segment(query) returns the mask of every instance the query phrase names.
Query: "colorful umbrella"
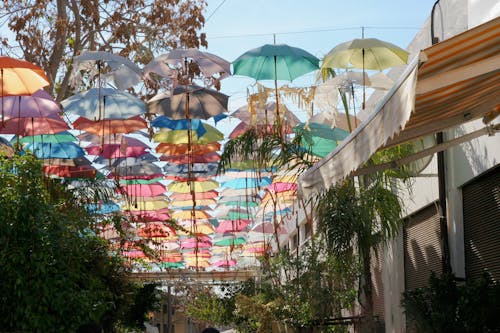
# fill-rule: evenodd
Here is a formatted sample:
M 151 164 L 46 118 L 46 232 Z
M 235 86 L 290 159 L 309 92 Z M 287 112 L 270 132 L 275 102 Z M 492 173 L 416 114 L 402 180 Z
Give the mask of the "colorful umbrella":
M 213 180 L 210 180 L 201 182 L 193 181 L 191 185 L 187 182 L 173 182 L 167 186 L 170 192 L 185 193 L 190 193 L 192 189 L 196 192 L 204 192 L 208 191 L 213 190 L 219 187 L 219 183 Z
M 246 228 L 251 222 L 251 220 L 247 219 L 248 220 L 240 219 L 238 220 L 226 220 L 220 221 L 218 226 L 217 226 L 215 232 L 223 234 L 229 232 L 239 232 Z
M 131 133 L 143 129 L 147 127 L 147 123 L 141 116 L 135 116 L 130 118 L 124 119 L 106 119 L 97 121 L 93 121 L 88 119 L 84 117 L 80 117 L 72 124 L 75 129 L 86 131 L 94 134 L 101 135 L 107 135 L 119 133 Z
M 63 131 L 63 132 L 52 134 L 44 134 L 32 136 L 27 136 L 20 138 L 15 138 L 10 141 L 18 141 L 21 143 L 53 143 L 74 142 L 78 139 L 68 131 Z
M 160 143 L 155 149 L 157 153 L 161 153 L 169 155 L 181 155 L 189 153 L 187 144 L 180 144 Z M 219 151 L 221 147 L 221 144 L 217 142 L 211 142 L 213 143 L 201 144 L 192 144 L 190 148 L 193 155 L 202 155 L 207 153 Z
M 187 130 L 176 130 L 162 129 L 158 132 L 153 135 L 153 140 L 156 142 L 160 142 L 174 144 L 187 144 L 189 140 L 193 144 L 204 144 L 216 142 L 224 139 L 224 134 L 218 130 L 214 127 L 205 123 L 203 123 L 206 133 L 200 137 L 197 136 L 195 132 Z
M 131 94 L 126 92 L 110 88 L 92 88 L 87 91 L 82 92 L 69 97 L 61 102 L 65 112 L 71 114 L 93 120 L 114 119 L 124 119 L 146 113 L 146 108 L 145 104 L 142 100 Z
M 326 125 L 315 123 L 309 123 L 309 130 L 305 128 L 305 124 L 300 124 L 293 129 L 301 135 L 301 142 L 303 146 L 310 150 L 312 154 L 321 157 L 325 157 L 329 153 L 344 139 L 350 134 L 346 131 L 339 128 L 332 128 Z
M 153 197 L 161 195 L 166 192 L 166 188 L 164 185 L 157 183 L 151 184 L 134 184 L 130 185 L 120 186 L 120 191 L 127 195 L 139 197 Z
M 44 174 L 51 175 L 63 178 L 88 178 L 95 179 L 99 173 L 93 166 L 89 165 L 76 166 L 58 165 L 44 165 L 43 168 Z
M 256 105 L 252 108 L 247 105 L 241 107 L 231 114 L 231 116 L 239 119 L 248 125 L 269 125 L 273 124 L 275 120 L 276 108 L 276 102 L 268 102 L 263 106 Z M 280 110 L 281 116 L 285 118 L 282 120 L 282 124 L 287 124 L 293 127 L 300 123 L 300 121 L 287 107 L 282 105 Z
M 170 163 L 177 164 L 200 163 L 211 163 L 220 161 L 221 158 L 219 154 L 215 152 L 211 152 L 201 155 L 188 154 L 178 155 L 163 155 L 160 157 L 160 161 L 164 161 Z
M 193 163 L 190 172 L 192 177 L 193 176 L 206 177 L 215 176 L 217 172 L 218 167 L 218 163 Z M 188 166 L 185 164 L 168 164 L 163 167 L 164 172 L 168 175 L 172 175 L 181 176 L 187 178 L 188 176 Z
M 306 51 L 298 48 L 289 46 L 285 44 L 275 45 L 266 44 L 258 48 L 253 49 L 246 52 L 237 58 L 233 63 L 233 75 L 242 75 L 251 77 L 257 80 L 284 80 L 293 81 L 294 79 L 319 68 L 319 59 Z
M 61 110 L 57 103 L 53 100 L 34 96 L 7 96 L 0 99 L 0 103 L 2 103 L 4 116 L 4 120 L 14 118 L 22 118 L 20 117 L 29 118 L 33 117 L 36 118 L 50 118 L 59 119 L 60 117 Z
M 73 142 L 49 143 L 43 142 L 34 142 L 26 145 L 22 150 L 32 152 L 36 157 L 41 159 L 50 158 L 72 159 L 78 157 L 84 156 L 85 152 L 83 149 Z
M 227 111 L 228 96 L 221 93 L 215 90 L 209 89 L 194 85 L 179 86 L 174 89 L 172 94 L 164 93 L 156 96 L 148 102 L 148 109 L 149 113 L 160 114 L 164 115 L 172 119 L 207 119 Z M 189 94 L 189 104 L 187 109 L 187 97 Z
M 0 134 L 14 134 L 20 136 L 32 136 L 44 134 L 53 134 L 65 131 L 70 129 L 67 123 L 61 118 L 56 119 L 52 118 L 22 118 L 13 118 L 6 120 L 0 128 Z
M 197 192 L 196 194 L 196 198 L 199 199 L 214 199 L 218 196 L 218 192 L 214 190 L 210 190 L 210 191 L 201 192 Z M 190 200 L 192 197 L 190 193 L 173 193 L 168 197 L 172 200 L 184 201 L 185 200 Z
M 6 56 L 0 56 L 0 83 L 1 97 L 12 95 L 30 95 L 34 93 L 38 90 L 50 84 L 49 83 L 44 71 L 38 66 L 24 60 L 16 59 Z

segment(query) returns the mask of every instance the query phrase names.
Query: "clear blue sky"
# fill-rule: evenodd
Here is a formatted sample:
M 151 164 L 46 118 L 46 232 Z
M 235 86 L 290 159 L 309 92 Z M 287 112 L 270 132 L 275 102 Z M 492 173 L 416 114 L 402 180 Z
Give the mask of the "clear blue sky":
M 435 0 L 348 0 L 344 1 L 328 0 L 209 0 L 205 15 L 207 21 L 203 31 L 207 33 L 208 41 L 207 51 L 218 55 L 231 62 L 247 50 L 266 44 L 273 44 L 273 34 L 276 34 L 276 44 L 283 43 L 304 49 L 321 59 L 330 50 L 339 43 L 361 37 L 361 27 L 365 27 L 364 31 L 365 37 L 380 38 L 405 49 L 429 16 Z M 230 112 L 246 102 L 246 86 L 256 81 L 239 77 L 225 79 L 222 84 L 222 91 L 231 96 L 230 101 Z

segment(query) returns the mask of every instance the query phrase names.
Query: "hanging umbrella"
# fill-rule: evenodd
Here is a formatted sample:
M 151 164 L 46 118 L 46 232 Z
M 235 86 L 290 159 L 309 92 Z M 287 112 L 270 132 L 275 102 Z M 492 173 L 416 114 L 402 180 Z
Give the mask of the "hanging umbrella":
M 214 127 L 203 122 L 203 127 L 205 128 L 206 132 L 200 137 L 197 136 L 195 132 L 187 130 L 176 130 L 162 129 L 158 132 L 153 135 L 153 140 L 156 142 L 160 142 L 174 144 L 187 144 L 189 140 L 191 144 L 204 144 L 216 142 L 224 139 L 224 134 L 218 130 Z
M 88 178 L 93 179 L 98 178 L 98 172 L 93 166 L 89 165 L 74 166 L 66 165 L 44 165 L 43 170 L 45 174 L 59 177 L 64 178 Z
M 189 150 L 187 144 L 180 144 L 160 143 L 155 149 L 157 153 L 161 153 L 171 155 L 179 155 L 188 154 Z M 213 143 L 201 144 L 192 144 L 190 148 L 193 155 L 200 155 L 208 153 L 213 152 L 219 151 L 221 147 L 221 144 L 217 142 L 211 142 Z
M 185 193 L 190 193 L 192 188 L 196 192 L 204 192 L 208 191 L 213 190 L 219 187 L 219 183 L 213 180 L 210 180 L 201 182 L 194 181 L 191 185 L 187 182 L 173 182 L 167 186 L 170 192 Z
M 85 151 L 83 149 L 73 142 L 50 143 L 42 142 L 34 142 L 26 145 L 22 150 L 32 152 L 36 157 L 41 159 L 50 158 L 55 158 L 70 159 L 83 156 L 85 155 Z
M 164 115 L 172 119 L 207 119 L 227 111 L 228 96 L 221 93 L 215 90 L 205 88 L 195 85 L 189 85 L 187 86 L 179 86 L 175 88 L 171 94 L 167 93 L 163 93 L 156 96 L 148 102 L 148 109 L 149 113 Z M 187 96 L 189 96 L 189 114 L 186 114 L 187 110 Z
M 187 119 L 179 119 L 177 120 L 171 119 L 165 116 L 159 116 L 152 121 L 151 124 L 153 127 L 168 128 L 172 130 L 187 130 L 189 129 L 195 131 L 197 136 L 200 137 L 206 133 L 205 127 L 203 127 L 203 123 L 198 119 L 193 119 L 188 121 Z
M 234 189 L 235 189 L 258 188 L 267 186 L 271 183 L 271 179 L 268 177 L 264 177 L 260 178 L 241 178 L 235 179 L 228 181 L 222 183 L 221 186 L 225 188 Z
M 319 69 L 319 59 L 306 51 L 299 48 L 289 46 L 285 44 L 277 45 L 266 44 L 258 48 L 253 49 L 246 52 L 237 58 L 233 63 L 233 74 L 248 76 L 257 80 L 274 80 L 275 88 L 276 106 L 277 104 L 276 113 L 278 122 L 277 125 L 280 126 L 280 109 L 277 80 L 284 80 L 291 81 L 305 74 L 313 71 Z
M 215 261 L 212 265 L 214 267 L 231 267 L 236 266 L 237 263 L 235 259 L 224 259 L 222 260 Z
M 83 51 L 80 55 L 73 58 L 72 69 L 70 80 L 72 86 L 76 86 L 76 83 L 82 81 L 81 71 L 89 71 L 93 74 L 98 75 L 102 75 L 104 79 L 111 77 L 119 89 L 126 89 L 135 85 L 141 81 L 142 74 L 140 68 L 134 63 L 128 59 L 119 55 L 103 51 Z M 101 73 L 102 67 L 103 64 L 107 64 L 110 70 L 109 72 Z
M 240 219 L 238 220 L 224 220 L 220 221 L 218 226 L 217 226 L 215 232 L 223 234 L 229 232 L 239 232 L 246 228 L 251 222 L 251 220 L 247 219 Z
M 53 134 L 65 131 L 70 129 L 67 123 L 61 118 L 28 118 L 22 117 L 20 118 L 13 118 L 6 120 L 0 128 L 0 134 L 14 134 L 20 136 L 32 136 L 46 134 Z
M 197 49 L 191 48 L 189 49 L 175 49 L 166 54 L 158 56 L 144 67 L 144 74 L 146 78 L 150 78 L 149 73 L 152 72 L 164 77 L 171 77 L 176 74 L 177 68 L 186 67 L 187 61 L 192 61 L 196 63 L 206 79 L 213 77 L 214 75 L 218 75 L 219 80 L 224 78 L 230 75 L 230 64 L 225 60 L 213 54 L 207 52 L 203 52 Z
M 275 45 L 266 44 L 258 48 L 253 49 L 246 52 L 237 58 L 233 63 L 233 75 L 242 75 L 251 77 L 257 80 L 283 80 L 292 81 L 298 77 L 318 69 L 319 59 L 306 51 L 298 48 L 289 46 L 285 44 Z
M 246 239 L 242 237 L 224 236 L 216 240 L 214 240 L 213 245 L 216 246 L 225 246 L 242 245 L 246 243 Z
M 101 135 L 107 135 L 119 133 L 131 133 L 143 129 L 147 127 L 147 123 L 141 116 L 135 116 L 130 118 L 124 119 L 106 119 L 97 121 L 93 121 L 88 119 L 84 117 L 80 117 L 72 124 L 75 129 L 86 131 L 94 134 Z
M 84 117 L 91 120 L 114 119 L 124 119 L 146 113 L 146 107 L 143 101 L 130 93 L 110 88 L 93 88 L 86 91 L 82 92 L 69 97 L 61 102 L 63 108 L 66 113 Z
M 309 123 L 309 130 L 305 128 L 305 124 L 300 124 L 293 129 L 302 136 L 301 144 L 311 151 L 312 154 L 321 157 L 325 157 L 329 153 L 344 139 L 350 134 L 350 133 L 339 128 L 332 128 L 326 125 L 315 123 Z
M 157 183 L 150 184 L 135 184 L 120 186 L 120 191 L 127 195 L 139 197 L 153 197 L 161 195 L 166 192 L 166 188 L 164 185 Z
M 119 176 L 121 179 L 134 178 L 150 179 L 159 177 L 163 176 L 162 169 L 158 166 L 152 163 L 142 163 L 144 164 L 139 164 L 127 166 L 112 167 L 110 176 L 112 177 Z
M 95 145 L 88 146 L 84 149 L 91 155 L 98 155 L 105 158 L 134 157 L 137 157 L 145 154 L 146 150 L 150 148 L 149 145 L 138 139 L 130 137 L 122 137 L 121 142 L 116 144 L 104 144 L 99 146 Z
M 31 117 L 40 118 L 60 118 L 61 109 L 55 101 L 44 98 L 32 96 L 20 96 L 8 96 L 1 98 L 0 102 L 3 105 L 4 119 L 7 119 L 23 117 L 27 118 Z
M 364 70 L 376 70 L 380 71 L 395 66 L 406 64 L 408 59 L 408 52 L 391 43 L 374 38 L 363 38 L 361 39 L 355 39 L 340 44 L 334 47 L 324 58 L 321 67 L 324 68 L 347 68 L 352 67 Z M 365 92 L 366 80 L 363 75 L 363 103 L 362 107 L 364 110 L 365 102 Z
M 88 142 L 94 145 L 109 144 L 124 143 L 123 139 L 128 137 L 127 134 L 121 133 L 114 133 L 111 135 L 102 136 L 98 134 L 94 133 L 87 132 L 83 132 L 77 136 L 80 141 Z M 140 131 L 135 131 L 137 132 L 133 132 L 135 138 L 142 138 L 144 142 L 144 140 L 149 140 L 149 135 L 145 133 Z
M 14 138 L 10 141 L 18 141 L 21 143 L 53 143 L 74 142 L 78 139 L 68 131 L 63 131 L 63 132 L 52 134 L 43 134 L 32 136 L 27 136 L 20 138 Z
M 211 152 L 202 155 L 194 154 L 172 155 L 164 155 L 160 157 L 160 161 L 165 161 L 171 163 L 177 164 L 198 163 L 211 163 L 220 161 L 221 158 L 219 154 L 215 152 Z
M 101 157 L 101 156 L 94 160 L 94 163 L 99 164 L 103 164 L 109 168 L 124 167 L 131 167 L 137 165 L 145 165 L 152 162 L 157 162 L 158 158 L 150 153 L 144 153 L 138 156 L 124 157 L 112 158 L 110 159 L 105 157 Z
M 263 107 L 257 106 L 252 109 L 247 105 L 242 106 L 232 113 L 230 116 L 237 118 L 248 125 L 271 125 L 275 122 L 276 106 L 276 102 L 267 102 Z M 283 114 L 282 115 L 283 119 L 282 123 L 288 125 L 292 127 L 300 123 L 300 121 L 294 113 L 289 110 L 286 106 L 281 106 Z
M 190 171 L 192 175 L 206 177 L 215 176 L 217 172 L 218 167 L 218 163 L 193 163 L 191 170 L 188 170 L 188 166 L 185 164 L 168 164 L 163 167 L 164 172 L 168 175 L 172 175 L 184 177 L 188 177 L 188 171 Z
M 316 114 L 309 119 L 309 123 L 317 123 L 330 126 L 332 128 L 336 127 L 349 132 L 349 127 L 347 117 L 349 117 L 349 121 L 354 129 L 361 124 L 361 120 L 353 115 L 347 115 L 343 113 L 339 113 L 333 112 L 325 111 Z

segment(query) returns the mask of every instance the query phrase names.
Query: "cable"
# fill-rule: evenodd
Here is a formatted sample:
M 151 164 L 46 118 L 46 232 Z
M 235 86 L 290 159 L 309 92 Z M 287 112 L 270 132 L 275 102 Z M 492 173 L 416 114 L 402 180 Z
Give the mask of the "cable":
M 223 0 L 215 9 L 209 16 L 206 20 L 205 23 L 206 24 L 210 19 L 217 11 L 226 1 L 227 0 Z

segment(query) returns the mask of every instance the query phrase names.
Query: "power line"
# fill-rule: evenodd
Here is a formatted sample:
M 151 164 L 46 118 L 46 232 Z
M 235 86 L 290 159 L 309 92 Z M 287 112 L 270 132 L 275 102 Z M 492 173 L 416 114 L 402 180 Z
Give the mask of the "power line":
M 315 29 L 311 30 L 287 31 L 271 33 L 258 33 L 252 34 L 228 35 L 210 36 L 207 38 L 212 39 L 238 38 L 251 37 L 258 37 L 274 35 L 300 34 L 307 33 L 330 32 L 335 31 L 358 30 L 363 27 L 338 27 L 336 28 Z M 388 26 L 382 27 L 371 26 L 363 28 L 367 29 L 394 30 L 418 30 L 421 28 L 415 27 L 392 27 Z
M 217 11 L 226 1 L 227 0 L 223 0 L 215 9 L 209 16 L 206 20 L 205 23 L 207 23 L 210 19 Z

